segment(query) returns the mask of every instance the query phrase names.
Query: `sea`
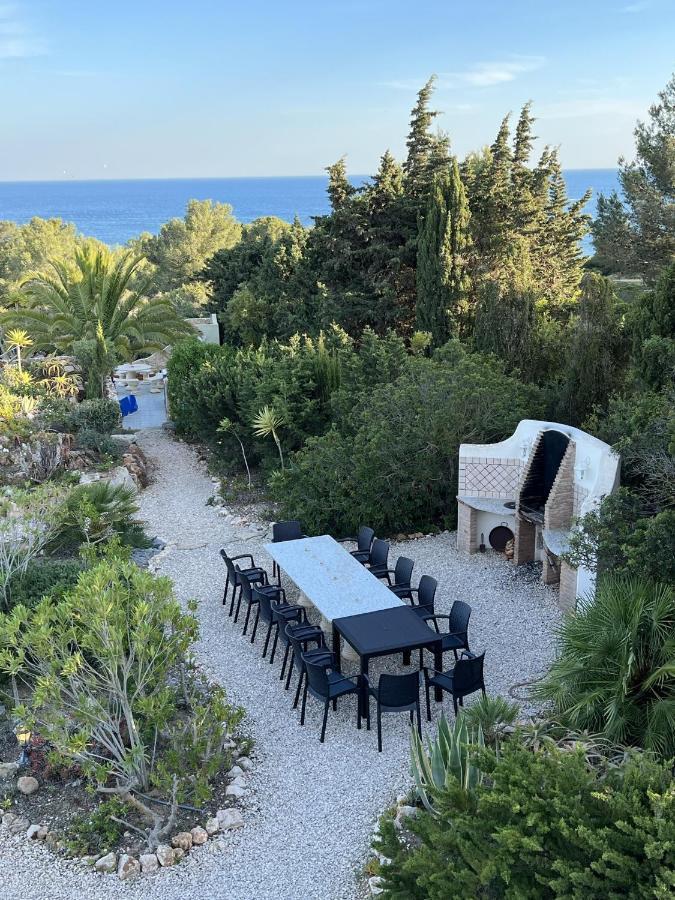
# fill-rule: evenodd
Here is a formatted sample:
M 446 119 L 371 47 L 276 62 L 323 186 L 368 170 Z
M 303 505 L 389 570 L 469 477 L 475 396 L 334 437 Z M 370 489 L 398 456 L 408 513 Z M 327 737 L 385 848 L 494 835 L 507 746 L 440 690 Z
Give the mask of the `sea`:
M 290 221 L 297 215 L 302 223 L 310 226 L 314 217 L 328 213 L 327 176 L 305 176 L 301 177 L 272 177 L 63 181 L 0 182 L 0 219 L 23 223 L 35 216 L 46 218 L 56 217 L 75 224 L 79 232 L 112 245 L 121 245 L 144 232 L 156 233 L 168 219 L 183 216 L 189 199 L 210 200 L 232 204 L 236 218 L 245 223 L 262 216 L 274 216 Z M 585 211 L 594 216 L 598 193 L 608 194 L 619 186 L 617 169 L 571 169 L 564 172 L 569 198 L 578 199 L 589 187 L 593 193 Z M 351 180 L 357 186 L 365 182 L 369 176 L 354 176 Z M 583 249 L 592 253 L 590 241 L 586 238 Z

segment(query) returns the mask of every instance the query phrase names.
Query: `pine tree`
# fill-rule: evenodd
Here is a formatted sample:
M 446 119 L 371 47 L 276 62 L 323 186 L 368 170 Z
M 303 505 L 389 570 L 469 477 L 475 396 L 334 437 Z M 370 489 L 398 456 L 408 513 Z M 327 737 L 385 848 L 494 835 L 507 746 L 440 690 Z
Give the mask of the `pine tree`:
M 336 162 L 326 168 L 329 177 L 329 181 L 327 191 L 331 204 L 332 210 L 335 212 L 344 208 L 356 192 L 356 189 L 348 180 L 346 168 L 346 160 L 344 156 Z
M 535 231 L 538 211 L 537 199 L 533 190 L 534 175 L 528 165 L 534 139 L 532 135 L 532 125 L 535 119 L 531 114 L 531 100 L 522 108 L 515 133 L 512 166 L 511 171 L 511 187 L 512 191 L 511 210 L 514 229 L 522 235 L 530 235 Z
M 476 259 L 479 272 L 498 278 L 504 253 L 510 244 L 511 222 L 510 198 L 511 192 L 511 170 L 512 156 L 509 144 L 509 115 L 502 122 L 495 141 L 481 160 L 480 174 L 471 180 L 472 188 L 470 200 L 473 241 L 476 247 Z
M 437 160 L 439 148 L 437 139 L 430 131 L 434 119 L 439 113 L 428 108 L 435 84 L 436 76 L 432 76 L 418 93 L 418 100 L 411 114 L 410 128 L 407 140 L 407 157 L 403 165 L 406 192 L 411 198 L 427 197 L 431 188 L 433 177 L 433 168 L 429 163 Z
M 420 223 L 417 256 L 417 292 L 416 325 L 418 330 L 431 333 L 434 344 L 438 346 L 446 342 L 452 332 L 456 333 L 467 306 L 468 282 L 465 253 L 469 239 L 468 233 L 469 215 L 468 205 L 457 162 L 453 160 L 449 169 L 442 175 L 437 176 L 424 219 Z

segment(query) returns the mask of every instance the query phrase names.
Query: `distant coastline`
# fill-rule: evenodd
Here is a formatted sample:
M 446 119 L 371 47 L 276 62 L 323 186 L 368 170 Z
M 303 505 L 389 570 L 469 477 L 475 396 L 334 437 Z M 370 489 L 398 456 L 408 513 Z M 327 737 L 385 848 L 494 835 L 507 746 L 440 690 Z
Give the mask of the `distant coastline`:
M 262 216 L 274 216 L 291 221 L 296 215 L 306 225 L 312 224 L 313 217 L 329 212 L 325 175 L 220 178 L 120 179 L 37 181 L 0 181 L 0 219 L 24 223 L 34 216 L 59 218 L 74 223 L 80 232 L 113 245 L 123 244 L 143 232 L 156 233 L 169 218 L 183 215 L 188 200 L 196 199 L 230 203 L 239 221 L 249 222 Z M 597 194 L 610 192 L 618 186 L 617 169 L 566 169 L 564 173 L 570 198 L 577 199 L 588 187 L 594 191 L 587 208 L 588 213 L 594 216 Z M 357 174 L 350 179 L 356 185 L 362 184 L 369 176 Z

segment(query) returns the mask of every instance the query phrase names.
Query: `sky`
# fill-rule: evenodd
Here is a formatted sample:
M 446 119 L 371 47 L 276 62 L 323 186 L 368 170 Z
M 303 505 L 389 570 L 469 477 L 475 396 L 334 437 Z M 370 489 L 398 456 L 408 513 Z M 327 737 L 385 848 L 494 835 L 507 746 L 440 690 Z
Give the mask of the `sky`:
M 418 90 L 433 72 L 439 77 L 433 105 L 442 113 L 437 120 L 460 157 L 493 141 L 502 116 L 532 99 L 539 144 L 559 145 L 564 168 L 615 167 L 618 156 L 633 154 L 633 129 L 675 70 L 675 0 L 416 0 L 311 0 L 160 0 L 23 0 L 0 2 L 0 180 L 203 177 L 317 174 L 344 154 L 351 173 L 372 174 L 386 148 L 402 159 L 409 116 Z

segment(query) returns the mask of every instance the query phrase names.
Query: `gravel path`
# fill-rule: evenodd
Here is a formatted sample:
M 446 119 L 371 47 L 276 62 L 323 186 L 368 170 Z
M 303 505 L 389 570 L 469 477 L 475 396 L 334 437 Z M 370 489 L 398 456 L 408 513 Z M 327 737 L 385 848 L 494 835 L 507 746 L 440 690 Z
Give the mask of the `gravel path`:
M 224 567 L 217 551 L 223 545 L 232 553 L 252 552 L 259 563 L 272 566 L 262 547 L 266 534 L 241 525 L 230 526 L 207 501 L 215 488 L 193 451 L 161 430 L 147 430 L 138 440 L 157 465 L 156 480 L 141 496 L 141 510 L 149 532 L 165 540 L 167 547 L 155 560 L 157 571 L 172 578 L 180 598 L 197 598 L 202 635 L 196 652 L 211 676 L 225 686 L 231 699 L 248 710 L 243 729 L 255 739 L 255 767 L 244 804 L 245 828 L 190 854 L 180 866 L 131 883 L 95 874 L 50 855 L 45 849 L 18 842 L 4 845 L 0 854 L 0 880 L 6 900 L 85 900 L 120 896 L 134 900 L 210 897 L 219 900 L 353 900 L 363 895 L 362 867 L 366 860 L 370 835 L 379 815 L 408 785 L 408 732 L 405 715 L 384 717 L 384 753 L 377 754 L 376 732 L 356 731 L 354 699 L 348 699 L 329 719 L 325 745 L 319 744 L 320 705 L 309 698 L 306 728 L 300 728 L 291 701 L 278 679 L 279 668 L 260 659 L 262 640 L 253 647 L 228 617 L 221 603 Z M 473 649 L 487 648 L 486 677 L 489 692 L 505 694 L 510 686 L 542 672 L 553 654 L 553 631 L 560 618 L 553 591 L 492 554 L 469 556 L 456 551 L 454 533 L 394 546 L 392 559 L 403 553 L 416 561 L 415 576 L 428 572 L 440 580 L 438 611 L 447 612 L 454 598 L 465 599 L 474 607 L 470 630 Z

